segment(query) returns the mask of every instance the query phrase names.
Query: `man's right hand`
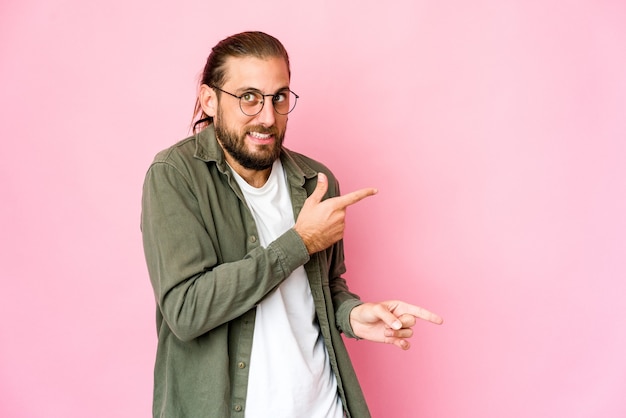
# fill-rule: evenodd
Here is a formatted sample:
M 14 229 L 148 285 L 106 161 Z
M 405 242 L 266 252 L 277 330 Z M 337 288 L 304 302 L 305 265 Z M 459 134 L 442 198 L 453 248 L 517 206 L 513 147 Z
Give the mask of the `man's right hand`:
M 294 227 L 297 233 L 301 236 L 310 255 L 311 254 L 321 251 L 343 238 L 345 227 L 345 217 L 347 207 L 377 193 L 377 189 L 371 188 L 365 188 L 343 195 L 321 201 L 328 188 L 328 180 L 325 174 L 318 172 L 318 181 L 315 189 L 305 202 Z

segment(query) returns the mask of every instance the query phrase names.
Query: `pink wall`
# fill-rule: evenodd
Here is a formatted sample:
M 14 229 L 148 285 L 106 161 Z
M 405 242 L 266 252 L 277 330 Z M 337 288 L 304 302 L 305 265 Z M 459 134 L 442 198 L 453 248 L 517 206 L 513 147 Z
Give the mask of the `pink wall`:
M 137 417 L 149 415 L 155 342 L 153 300 L 143 259 L 138 225 L 142 177 L 154 153 L 186 135 L 194 100 L 195 81 L 210 47 L 223 37 L 248 28 L 268 31 L 283 40 L 292 55 L 293 89 L 302 97 L 290 121 L 287 145 L 325 161 L 341 178 L 344 191 L 367 186 L 379 187 L 380 194 L 351 208 L 347 235 L 348 277 L 354 289 L 369 301 L 401 297 L 444 315 L 445 325 L 419 324 L 412 351 L 351 340 L 349 346 L 375 417 L 469 417 L 626 417 L 626 130 L 626 4 L 622 1 L 395 1 L 386 6 L 377 1 L 318 2 L 308 7 L 292 1 L 270 0 L 252 6 L 239 2 L 201 2 L 107 1 L 98 6 L 82 1 L 4 0 L 0 6 L 0 136 L 2 143 L 0 226 L 0 319 L 0 417 Z

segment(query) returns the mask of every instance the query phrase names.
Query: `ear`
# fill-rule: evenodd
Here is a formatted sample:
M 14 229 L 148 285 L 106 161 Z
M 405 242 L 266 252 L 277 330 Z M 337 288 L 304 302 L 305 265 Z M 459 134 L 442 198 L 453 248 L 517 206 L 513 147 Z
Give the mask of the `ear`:
M 205 114 L 210 117 L 214 117 L 216 115 L 217 107 L 217 97 L 215 91 L 206 84 L 202 84 L 200 87 L 199 96 L 198 94 L 200 104 Z

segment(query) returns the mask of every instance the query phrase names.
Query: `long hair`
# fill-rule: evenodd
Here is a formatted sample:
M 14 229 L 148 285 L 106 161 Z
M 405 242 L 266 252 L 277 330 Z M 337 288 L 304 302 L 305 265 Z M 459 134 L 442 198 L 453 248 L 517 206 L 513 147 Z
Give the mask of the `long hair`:
M 250 31 L 233 35 L 219 42 L 212 50 L 208 58 L 199 81 L 198 87 L 204 84 L 221 88 L 226 80 L 226 60 L 230 57 L 255 57 L 261 59 L 265 59 L 273 57 L 281 57 L 285 59 L 290 76 L 290 67 L 288 53 L 280 41 L 272 36 L 262 32 L 256 31 Z M 207 115 L 202 108 L 198 97 L 196 102 L 192 119 L 191 131 L 195 133 L 204 128 L 213 122 L 213 118 Z M 219 99 L 220 92 L 216 91 Z

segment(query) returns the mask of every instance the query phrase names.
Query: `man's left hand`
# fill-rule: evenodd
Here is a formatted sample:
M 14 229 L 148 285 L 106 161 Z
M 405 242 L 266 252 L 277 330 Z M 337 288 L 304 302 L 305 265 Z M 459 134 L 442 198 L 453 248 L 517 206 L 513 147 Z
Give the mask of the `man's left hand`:
M 364 303 L 352 309 L 350 316 L 350 322 L 354 333 L 358 338 L 395 345 L 404 350 L 410 349 L 410 343 L 406 340 L 414 334 L 412 328 L 419 318 L 440 325 L 444 320 L 439 316 L 423 308 L 400 301 L 393 300 L 377 303 Z

